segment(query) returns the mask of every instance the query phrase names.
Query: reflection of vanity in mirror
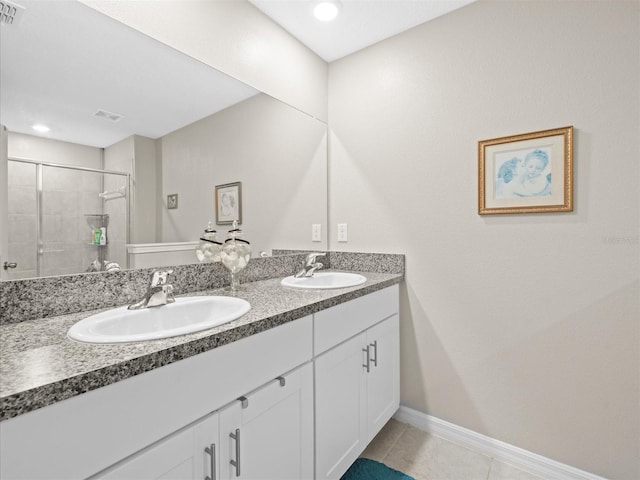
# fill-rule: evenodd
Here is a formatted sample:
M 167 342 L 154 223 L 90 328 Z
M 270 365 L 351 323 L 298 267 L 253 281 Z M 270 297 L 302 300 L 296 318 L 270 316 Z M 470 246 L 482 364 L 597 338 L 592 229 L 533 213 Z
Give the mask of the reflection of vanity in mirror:
M 2 155 L 8 194 L 6 214 L 0 209 L 0 244 L 3 248 L 2 258 L 18 264 L 17 269 L 2 269 L 2 280 L 83 272 L 92 267 L 103 270 L 105 263 L 117 263 L 123 268 L 195 263 L 195 244 L 209 221 L 215 222 L 215 186 L 241 181 L 242 228 L 255 256 L 273 249 L 326 249 L 327 201 L 327 176 L 326 125 L 306 114 L 221 73 L 78 2 L 42 2 L 25 0 L 23 15 L 18 25 L 2 29 L 2 89 L 0 122 L 7 127 L 7 158 Z M 86 216 L 101 215 L 108 219 L 105 243 L 96 242 Z M 311 224 L 325 225 L 322 242 L 311 242 Z M 47 123 L 51 130 L 47 134 L 32 131 L 33 123 Z M 177 208 L 168 209 L 168 196 L 178 194 Z M 217 225 L 218 234 L 223 240 L 230 225 Z

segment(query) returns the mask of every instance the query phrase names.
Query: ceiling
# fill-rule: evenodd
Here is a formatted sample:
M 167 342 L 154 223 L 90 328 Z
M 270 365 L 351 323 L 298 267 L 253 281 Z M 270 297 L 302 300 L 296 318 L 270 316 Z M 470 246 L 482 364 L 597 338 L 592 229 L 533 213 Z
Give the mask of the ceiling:
M 15 26 L 2 25 L 0 32 L 0 120 L 10 131 L 42 136 L 97 147 L 109 146 L 135 133 L 152 138 L 160 137 L 255 94 L 255 90 L 112 19 L 77 1 L 12 0 L 25 8 Z M 475 0 L 342 0 L 341 14 L 331 23 L 321 22 L 312 16 L 312 0 L 248 0 L 254 5 L 326 61 L 330 62 L 470 3 Z M 49 133 L 37 134 L 31 128 L 34 123 L 45 123 L 53 129 Z M 123 116 L 117 121 L 108 120 L 112 112 Z M 98 110 L 106 111 L 106 115 L 96 116 Z M 60 25 L 64 25 L 64 34 L 60 34 Z
M 0 121 L 11 132 L 30 134 L 96 147 L 107 147 L 135 133 L 154 139 L 165 135 L 256 94 L 256 90 L 141 33 L 79 2 L 71 1 L 13 0 L 25 9 L 16 25 L 0 25 Z M 50 133 L 38 134 L 31 129 L 37 122 L 51 127 Z M 108 120 L 109 115 L 95 116 L 98 109 L 123 116 L 117 121 Z
M 340 14 L 332 22 L 322 22 L 314 18 L 312 11 L 314 0 L 248 0 L 250 2 L 327 62 L 331 62 L 440 16 L 471 3 L 476 0 L 341 0 Z

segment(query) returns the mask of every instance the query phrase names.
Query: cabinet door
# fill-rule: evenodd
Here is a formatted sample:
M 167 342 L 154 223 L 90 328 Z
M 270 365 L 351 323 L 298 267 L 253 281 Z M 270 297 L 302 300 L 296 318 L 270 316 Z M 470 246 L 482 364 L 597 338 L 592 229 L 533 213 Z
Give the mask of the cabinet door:
M 311 364 L 307 364 L 273 381 L 261 388 L 246 395 L 244 401 L 237 401 L 220 411 L 221 451 L 220 479 L 230 479 L 238 477 L 244 479 L 277 480 L 297 480 L 313 478 L 313 380 Z
M 132 480 L 136 479 L 155 480 L 165 479 L 180 480 L 205 479 L 205 477 L 216 478 L 212 474 L 212 468 L 215 468 L 215 452 L 218 439 L 218 414 L 214 413 L 195 423 L 175 433 L 112 467 L 103 473 L 93 478 L 108 479 L 125 479 Z
M 369 348 L 370 370 L 367 376 L 367 442 L 368 444 L 399 408 L 399 318 L 397 314 L 369 329 L 367 333 L 367 341 Z
M 361 333 L 316 358 L 315 363 L 316 403 L 316 479 L 338 479 L 356 459 L 366 446 L 366 380 L 365 353 L 362 348 L 366 346 L 366 333 Z

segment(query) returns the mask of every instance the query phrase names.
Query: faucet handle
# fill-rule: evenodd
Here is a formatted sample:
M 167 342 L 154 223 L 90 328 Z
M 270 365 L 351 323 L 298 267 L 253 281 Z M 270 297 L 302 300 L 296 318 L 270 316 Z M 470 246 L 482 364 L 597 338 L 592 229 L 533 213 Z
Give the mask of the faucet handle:
M 167 285 L 168 276 L 173 273 L 173 270 L 157 270 L 152 272 L 151 277 L 150 283 L 150 287 L 156 287 L 160 286 Z
M 162 285 L 162 290 L 166 296 L 166 302 L 167 304 L 175 302 L 175 298 L 173 294 L 174 290 L 173 286 L 171 284 L 167 284 L 163 286 Z

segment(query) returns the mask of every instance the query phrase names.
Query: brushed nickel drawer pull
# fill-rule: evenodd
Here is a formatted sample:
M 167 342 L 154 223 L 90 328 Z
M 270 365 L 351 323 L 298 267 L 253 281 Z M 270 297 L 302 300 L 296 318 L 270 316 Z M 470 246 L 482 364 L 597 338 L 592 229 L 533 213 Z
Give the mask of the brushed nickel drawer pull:
M 236 429 L 235 433 L 230 433 L 230 437 L 235 440 L 235 459 L 230 460 L 230 464 L 235 467 L 236 471 L 236 477 L 239 477 L 241 473 L 240 460 L 240 429 Z
M 216 480 L 216 458 L 215 443 L 212 443 L 210 446 L 205 448 L 205 452 L 210 455 L 210 464 L 211 476 L 205 476 L 205 480 Z

